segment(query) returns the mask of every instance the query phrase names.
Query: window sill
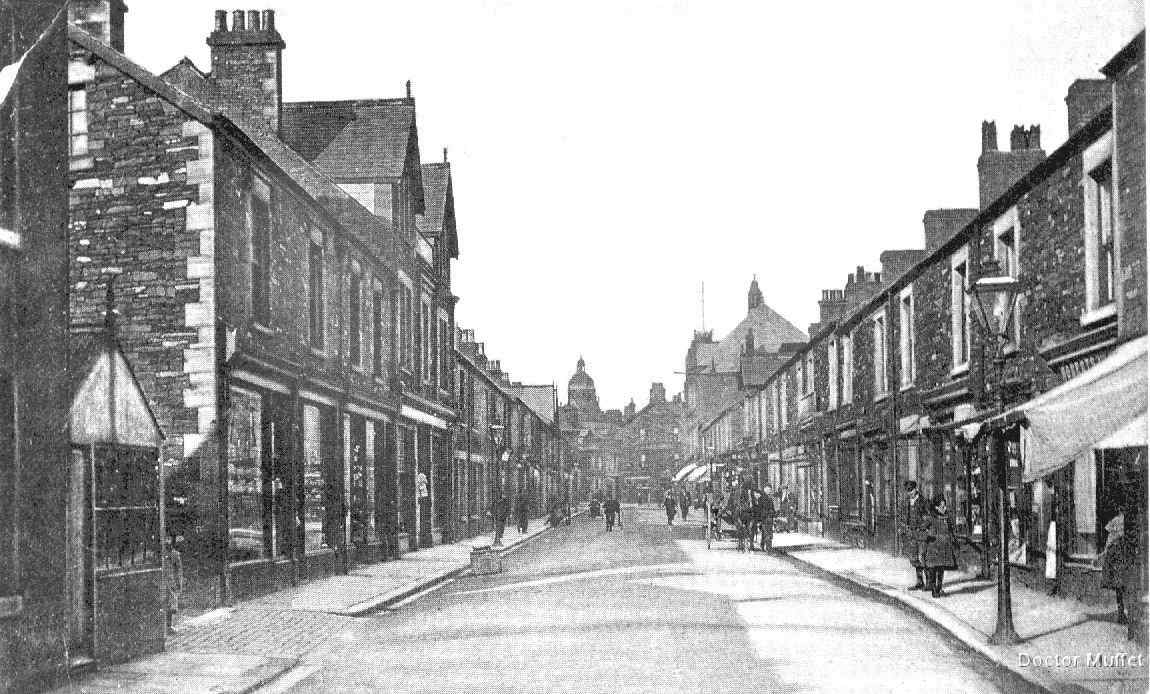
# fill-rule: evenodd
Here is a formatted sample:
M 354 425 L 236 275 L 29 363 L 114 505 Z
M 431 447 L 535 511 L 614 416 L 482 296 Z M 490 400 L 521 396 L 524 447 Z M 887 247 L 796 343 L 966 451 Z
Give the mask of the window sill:
M 955 378 L 967 375 L 969 371 L 970 366 L 970 362 L 966 362 L 955 367 L 948 373 L 951 378 Z
M 274 330 L 264 323 L 260 321 L 252 321 L 251 325 L 252 331 L 262 334 L 266 336 L 270 336 L 274 335 Z
M 94 159 L 90 156 L 75 156 L 69 160 L 69 171 L 78 171 L 90 169 L 94 167 Z
M 1111 303 L 1097 308 L 1084 311 L 1080 318 L 1080 325 L 1086 327 L 1103 321 L 1116 315 L 1116 302 Z
M 10 595 L 8 596 L 0 596 L 0 619 L 19 616 L 23 611 L 23 600 L 21 595 Z

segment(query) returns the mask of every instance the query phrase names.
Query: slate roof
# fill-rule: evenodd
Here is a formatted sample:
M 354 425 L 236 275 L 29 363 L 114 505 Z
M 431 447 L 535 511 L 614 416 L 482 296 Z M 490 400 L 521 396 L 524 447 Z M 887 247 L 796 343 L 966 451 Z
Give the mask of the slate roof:
M 552 385 L 523 385 L 518 388 L 518 397 L 533 411 L 546 422 L 556 422 L 556 388 Z
M 373 100 L 295 102 L 282 104 L 281 137 L 293 149 L 337 180 L 350 179 L 402 178 L 409 148 L 415 144 L 415 105 L 411 98 Z
M 333 219 L 375 252 L 381 262 L 389 266 L 398 255 L 396 246 L 402 242 L 393 231 L 389 222 L 376 216 L 339 187 L 324 173 L 274 135 L 261 128 L 248 123 L 224 101 L 213 98 L 204 73 L 185 58 L 163 74 L 173 82 L 152 73 L 81 29 L 69 25 L 69 39 L 97 55 L 193 118 L 209 126 L 232 128 L 256 147 L 300 189 L 319 204 Z
M 700 356 L 698 365 L 709 367 L 713 358 L 717 372 L 739 372 L 741 351 L 748 329 L 753 329 L 756 351 L 777 352 L 782 344 L 790 342 L 805 342 L 809 339 L 806 334 L 764 303 L 751 309 L 740 323 L 720 341 L 714 344 L 710 350 L 700 350 L 700 354 L 708 352 L 705 360 Z
M 432 238 L 444 238 L 448 252 L 452 258 L 458 258 L 458 244 L 454 220 L 454 207 L 450 163 L 427 163 L 421 166 L 425 201 L 424 214 L 417 216 L 417 225 L 422 233 Z

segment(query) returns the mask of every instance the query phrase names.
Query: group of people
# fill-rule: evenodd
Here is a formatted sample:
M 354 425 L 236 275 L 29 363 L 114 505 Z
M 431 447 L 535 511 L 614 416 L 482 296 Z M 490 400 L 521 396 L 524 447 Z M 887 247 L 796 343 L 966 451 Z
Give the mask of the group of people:
M 517 494 L 514 502 L 508 497 L 500 493 L 492 503 L 489 512 L 493 520 L 494 528 L 494 535 L 493 546 L 501 546 L 506 524 L 514 513 L 519 534 L 527 533 L 531 509 L 531 500 L 529 494 L 525 491 Z
M 908 590 L 929 590 L 934 598 L 943 597 L 943 581 L 946 570 L 957 570 L 957 548 L 952 520 L 948 512 L 946 498 L 941 494 L 936 494 L 928 503 L 921 495 L 916 482 L 908 481 L 904 483 L 906 500 L 899 529 L 904 554 L 915 569 L 916 581 Z

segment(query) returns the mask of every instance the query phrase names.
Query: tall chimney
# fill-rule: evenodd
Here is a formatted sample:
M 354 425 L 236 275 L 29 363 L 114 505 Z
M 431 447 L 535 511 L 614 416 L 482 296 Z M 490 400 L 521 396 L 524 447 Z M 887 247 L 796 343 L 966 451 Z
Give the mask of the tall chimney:
M 1010 134 L 1010 151 L 997 151 L 994 121 L 984 121 L 982 125 L 983 145 L 977 164 L 979 179 L 979 199 L 980 209 L 984 209 L 1004 193 L 1024 175 L 1045 159 L 1045 154 L 1040 145 L 1040 128 L 1036 124 L 1028 129 L 1020 125 L 1014 126 Z
M 232 24 L 230 28 L 226 26 L 226 13 L 217 10 L 215 17 L 215 28 L 206 41 L 211 49 L 211 79 L 215 95 L 250 124 L 277 134 L 280 127 L 282 108 L 282 54 L 285 44 L 275 27 L 274 11 L 236 10 L 232 13 Z
M 68 10 L 69 23 L 85 31 L 103 43 L 122 53 L 124 52 L 124 16 L 128 9 L 122 0 L 70 0 Z

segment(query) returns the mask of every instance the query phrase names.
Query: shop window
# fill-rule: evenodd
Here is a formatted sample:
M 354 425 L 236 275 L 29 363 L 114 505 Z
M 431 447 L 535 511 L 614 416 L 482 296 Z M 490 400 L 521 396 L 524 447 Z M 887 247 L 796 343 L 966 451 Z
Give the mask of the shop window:
M 327 548 L 327 497 L 325 469 L 323 430 L 319 408 L 312 405 L 303 405 L 304 497 L 303 519 L 304 523 L 304 549 L 309 551 Z
M 160 559 L 158 479 L 159 471 L 155 449 L 139 449 L 126 446 L 96 445 L 94 449 L 94 502 L 93 527 L 95 543 L 94 569 L 108 572 L 160 566 Z
M 350 432 L 349 461 L 351 481 L 350 499 L 351 503 L 351 524 L 352 541 L 358 545 L 376 541 L 375 510 L 376 485 L 375 456 L 375 424 L 355 416 L 349 418 Z
M 263 488 L 262 421 L 261 400 L 259 395 L 233 388 L 230 394 L 230 407 L 228 423 L 228 489 L 229 557 L 232 562 L 267 558 L 269 541 L 265 532 L 265 508 Z

